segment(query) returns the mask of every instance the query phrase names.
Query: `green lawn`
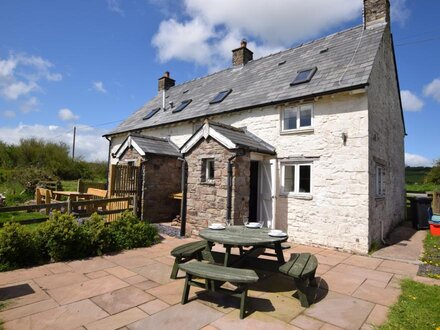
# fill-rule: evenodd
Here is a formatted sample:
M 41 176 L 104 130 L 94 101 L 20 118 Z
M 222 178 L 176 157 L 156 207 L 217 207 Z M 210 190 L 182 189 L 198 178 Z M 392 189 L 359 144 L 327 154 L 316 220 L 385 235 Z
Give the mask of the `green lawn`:
M 0 224 L 3 224 L 7 222 L 19 222 L 24 220 L 35 219 L 40 219 L 45 218 L 48 216 L 47 215 L 37 212 L 29 212 L 29 213 L 25 211 L 14 212 L 0 213 Z
M 401 329 L 434 330 L 440 326 L 440 286 L 433 286 L 427 285 L 407 279 L 402 281 L 402 293 L 397 303 L 391 307 L 387 323 L 379 328 L 382 330 Z
M 428 269 L 430 269 L 426 275 L 430 277 L 440 279 L 440 236 L 434 236 L 428 233 L 424 241 L 424 252 L 422 260 L 426 265 Z

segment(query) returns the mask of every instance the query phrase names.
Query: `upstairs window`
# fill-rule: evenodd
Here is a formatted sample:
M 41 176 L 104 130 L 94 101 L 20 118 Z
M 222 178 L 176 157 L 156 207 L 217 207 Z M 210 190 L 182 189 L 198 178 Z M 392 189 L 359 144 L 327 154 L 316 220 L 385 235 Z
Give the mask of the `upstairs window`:
M 385 197 L 385 167 L 381 165 L 377 164 L 376 165 L 376 197 L 380 198 Z
M 178 106 L 173 110 L 172 109 L 172 113 L 176 113 L 180 112 L 188 106 L 192 101 L 192 99 L 187 100 L 183 101 L 182 101 L 180 105 Z
M 146 115 L 146 116 L 141 119 L 146 120 L 147 120 L 154 116 L 160 109 L 161 108 L 156 108 L 152 110 Z
M 228 90 L 222 91 L 217 94 L 209 103 L 212 104 L 219 103 L 223 101 L 232 91 L 232 89 L 230 89 Z
M 316 72 L 317 71 L 317 67 L 316 67 L 308 69 L 300 70 L 297 73 L 297 75 L 291 84 L 290 83 L 291 86 L 300 84 L 305 83 L 310 81 Z
M 282 116 L 282 131 L 292 131 L 300 129 L 310 128 L 313 127 L 313 104 L 308 104 L 306 105 L 302 105 L 297 107 L 289 108 L 284 109 Z
M 214 158 L 207 158 L 202 160 L 202 182 L 209 183 L 213 183 L 214 181 L 215 170 L 214 163 Z
M 281 165 L 282 175 L 282 187 L 281 192 L 284 194 L 311 194 L 311 181 L 312 163 L 286 163 Z

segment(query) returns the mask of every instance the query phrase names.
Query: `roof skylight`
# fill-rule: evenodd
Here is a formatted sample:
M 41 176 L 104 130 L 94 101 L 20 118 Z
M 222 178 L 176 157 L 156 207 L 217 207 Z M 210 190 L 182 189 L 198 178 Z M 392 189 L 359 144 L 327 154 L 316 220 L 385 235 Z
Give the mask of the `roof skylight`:
M 172 113 L 177 113 L 182 111 L 187 106 L 192 102 L 192 99 L 187 100 L 183 101 L 182 101 L 180 105 L 178 106 L 173 110 L 172 109 Z
M 209 103 L 212 104 L 219 103 L 223 101 L 232 91 L 232 89 L 230 89 L 228 90 L 222 91 L 217 94 Z
M 317 67 L 313 67 L 315 68 L 312 68 L 300 70 L 297 73 L 297 75 L 291 84 L 290 83 L 291 86 L 308 82 L 310 81 L 316 72 L 317 71 Z
M 152 110 L 146 115 L 146 116 L 141 119 L 146 120 L 147 120 L 154 116 L 160 109 L 161 108 L 156 108 Z

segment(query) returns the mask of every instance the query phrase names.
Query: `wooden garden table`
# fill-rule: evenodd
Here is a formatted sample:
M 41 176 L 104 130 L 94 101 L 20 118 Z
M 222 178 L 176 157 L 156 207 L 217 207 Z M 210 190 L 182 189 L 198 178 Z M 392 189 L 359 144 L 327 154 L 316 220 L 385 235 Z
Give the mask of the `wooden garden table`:
M 244 258 L 248 254 L 260 247 L 271 245 L 273 245 L 277 256 L 278 262 L 281 265 L 285 263 L 284 256 L 282 250 L 281 243 L 287 240 L 289 236 L 279 237 L 274 237 L 267 235 L 271 229 L 265 228 L 248 228 L 244 226 L 229 226 L 222 230 L 216 230 L 207 228 L 200 231 L 199 236 L 205 239 L 210 247 L 212 247 L 213 243 L 220 243 L 224 245 L 225 251 L 224 266 L 229 266 L 229 259 L 231 252 L 231 248 L 235 246 L 239 247 L 241 252 L 243 251 L 243 247 L 251 246 L 253 247 L 240 255 Z

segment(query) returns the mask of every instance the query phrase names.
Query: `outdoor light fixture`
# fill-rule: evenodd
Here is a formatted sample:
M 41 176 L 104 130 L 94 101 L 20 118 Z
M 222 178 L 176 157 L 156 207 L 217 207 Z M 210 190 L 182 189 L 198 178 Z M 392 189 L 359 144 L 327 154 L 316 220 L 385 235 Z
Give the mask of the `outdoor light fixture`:
M 348 135 L 347 137 L 347 133 L 343 132 L 341 135 L 343 141 L 344 147 L 346 144 Z

